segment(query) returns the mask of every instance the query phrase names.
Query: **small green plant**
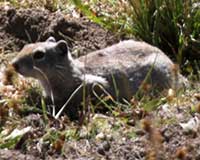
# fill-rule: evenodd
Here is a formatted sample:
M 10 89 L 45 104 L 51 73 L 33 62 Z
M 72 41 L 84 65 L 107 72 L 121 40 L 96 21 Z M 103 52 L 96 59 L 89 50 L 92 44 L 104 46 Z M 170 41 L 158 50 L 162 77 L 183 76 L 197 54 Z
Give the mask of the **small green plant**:
M 47 112 L 46 107 L 46 105 L 44 99 L 43 100 L 42 98 L 41 103 L 43 114 L 45 124 L 47 124 L 48 120 Z

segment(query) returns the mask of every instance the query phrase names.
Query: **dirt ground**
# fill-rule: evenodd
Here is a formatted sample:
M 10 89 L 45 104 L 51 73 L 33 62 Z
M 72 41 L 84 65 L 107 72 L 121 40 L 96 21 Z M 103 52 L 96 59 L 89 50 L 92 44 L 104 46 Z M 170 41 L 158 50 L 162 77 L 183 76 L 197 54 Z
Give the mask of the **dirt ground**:
M 120 40 L 116 36 L 101 28 L 100 26 L 90 22 L 85 17 L 76 19 L 69 15 L 64 15 L 59 12 L 51 13 L 47 10 L 31 9 L 26 9 L 16 10 L 12 8 L 6 9 L 0 7 L 0 45 L 2 50 L 9 51 L 19 51 L 25 44 L 29 43 L 33 43 L 37 41 L 42 41 L 46 40 L 50 36 L 56 37 L 56 40 L 65 39 L 73 50 L 78 54 L 78 56 L 82 55 L 89 52 L 99 49 L 105 48 L 106 46 L 111 45 Z
M 64 140 L 60 137 L 60 143 L 62 143 L 62 152 L 56 144 L 53 148 L 50 144 L 40 143 L 41 138 L 46 132 L 42 122 L 42 115 L 33 113 L 26 116 L 20 117 L 23 126 L 31 126 L 33 129 L 22 137 L 18 143 L 14 146 L 12 150 L 4 149 L 0 149 L 0 160 L 35 160 L 46 159 L 51 160 L 55 159 L 60 160 L 68 159 L 85 160 L 107 159 L 132 160 L 142 160 L 146 159 L 151 160 L 171 160 L 175 159 L 190 160 L 200 160 L 200 143 L 199 120 L 200 116 L 197 112 L 193 113 L 190 109 L 199 105 L 199 97 L 196 95 L 198 91 L 185 93 L 181 98 L 177 98 L 172 103 L 161 105 L 154 111 L 146 113 L 141 108 L 137 108 L 131 112 L 125 113 L 118 117 L 110 117 L 106 115 L 101 115 L 108 125 L 106 129 L 110 131 L 116 128 L 116 132 L 109 133 L 105 131 L 103 136 L 99 133 L 99 139 L 97 136 L 94 138 L 84 136 L 78 139 L 70 139 Z M 79 56 L 98 49 L 104 48 L 119 41 L 120 38 L 88 20 L 84 17 L 76 19 L 68 15 L 64 15 L 58 12 L 52 13 L 46 10 L 28 9 L 20 9 L 20 10 L 0 8 L 0 48 L 1 54 L 11 54 L 21 49 L 25 44 L 38 41 L 44 41 L 50 36 L 54 36 L 56 40 L 65 39 L 69 44 L 75 56 Z M 59 120 L 49 119 L 50 128 L 62 131 L 70 129 L 78 125 L 73 122 L 67 122 L 63 119 Z M 181 124 L 185 124 L 192 119 L 193 125 L 187 132 L 187 127 L 183 127 Z M 124 114 L 129 117 L 129 121 L 122 123 Z M 84 127 L 78 130 L 83 130 Z

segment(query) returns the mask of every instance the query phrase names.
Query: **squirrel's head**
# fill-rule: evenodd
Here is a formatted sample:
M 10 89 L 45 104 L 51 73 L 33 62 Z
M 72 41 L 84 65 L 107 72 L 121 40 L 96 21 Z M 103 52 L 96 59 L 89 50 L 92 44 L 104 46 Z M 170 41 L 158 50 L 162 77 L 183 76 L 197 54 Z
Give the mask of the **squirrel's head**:
M 61 40 L 57 42 L 56 41 L 53 37 L 49 37 L 45 42 L 41 42 L 29 44 L 24 46 L 24 47 L 18 54 L 16 58 L 12 61 L 12 65 L 17 72 L 24 76 L 29 77 L 40 79 L 41 75 L 41 72 L 47 74 L 48 77 L 48 72 L 53 71 L 57 67 L 62 67 L 62 66 L 67 64 L 67 62 L 71 56 L 68 50 L 68 46 L 66 41 L 62 40 Z

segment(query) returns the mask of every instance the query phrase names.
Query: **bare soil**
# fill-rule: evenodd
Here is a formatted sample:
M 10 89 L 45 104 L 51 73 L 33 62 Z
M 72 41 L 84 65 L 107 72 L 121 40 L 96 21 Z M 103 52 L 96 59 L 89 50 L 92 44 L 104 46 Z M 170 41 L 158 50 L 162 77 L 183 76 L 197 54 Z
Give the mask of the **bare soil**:
M 102 28 L 98 25 L 94 24 L 84 17 L 80 18 L 74 18 L 69 15 L 64 15 L 59 12 L 52 13 L 47 10 L 31 9 L 23 9 L 17 10 L 13 8 L 5 9 L 2 6 L 0 9 L 0 45 L 2 50 L 19 51 L 26 43 L 33 43 L 37 41 L 45 41 L 48 37 L 52 36 L 56 38 L 56 40 L 65 39 L 69 43 L 70 47 L 81 55 L 95 50 L 104 48 L 107 46 L 117 42 L 119 39 L 111 33 Z
M 33 113 L 25 116 L 19 116 L 21 121 L 17 123 L 25 126 L 30 126 L 34 129 L 25 134 L 11 150 L 4 149 L 0 149 L 0 159 L 3 160 L 36 160 L 45 159 L 50 160 L 54 159 L 61 160 L 67 159 L 86 160 L 106 159 L 135 160 L 153 159 L 164 160 L 182 159 L 187 160 L 200 160 L 200 140 L 199 123 L 198 129 L 187 132 L 181 127 L 180 123 L 185 123 L 193 117 L 199 118 L 199 114 L 191 111 L 191 108 L 199 105 L 199 99 L 193 95 L 199 91 L 190 92 L 172 102 L 167 106 L 161 105 L 154 111 L 146 113 L 140 108 L 135 108 L 129 112 L 123 113 L 115 117 L 106 116 L 103 118 L 109 121 L 109 129 L 117 131 L 109 134 L 105 130 L 104 138 L 82 136 L 82 138 L 64 139 L 61 137 L 59 143 L 54 142 L 53 146 L 47 143 L 40 143 L 41 137 L 48 133 L 44 125 L 44 119 L 42 115 Z M 65 15 L 59 12 L 52 13 L 46 10 L 30 9 L 23 9 L 17 10 L 13 8 L 6 9 L 0 7 L 0 47 L 2 54 L 6 54 L 18 51 L 26 44 L 38 41 L 44 41 L 50 36 L 54 36 L 57 40 L 62 39 L 67 40 L 74 54 L 78 56 L 85 54 L 95 50 L 100 49 L 118 42 L 120 38 L 90 21 L 84 17 L 80 18 L 74 18 L 69 15 Z M 84 129 L 76 123 L 70 122 L 64 118 L 57 120 L 50 118 L 48 120 L 48 127 L 53 130 L 62 131 L 66 131 L 72 129 L 75 125 L 80 131 Z M 94 123 L 92 117 L 87 124 Z M 9 122 L 5 122 L 1 125 L 9 126 Z M 129 120 L 123 123 L 123 117 L 125 117 Z M 60 150 L 59 144 L 63 148 Z M 99 127 L 100 133 L 103 132 Z M 0 116 L 0 120 L 4 119 Z M 3 116 L 2 111 L 0 115 Z

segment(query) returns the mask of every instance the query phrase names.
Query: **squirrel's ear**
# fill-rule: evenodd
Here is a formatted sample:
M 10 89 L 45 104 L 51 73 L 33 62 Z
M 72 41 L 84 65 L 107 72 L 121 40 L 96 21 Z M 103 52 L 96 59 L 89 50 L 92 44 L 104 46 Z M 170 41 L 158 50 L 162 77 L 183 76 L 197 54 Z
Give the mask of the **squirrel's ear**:
M 61 55 L 69 54 L 68 53 L 68 46 L 66 41 L 62 40 L 61 40 L 57 42 L 57 46 L 56 47 L 61 51 Z
M 56 42 L 55 38 L 51 36 L 52 37 L 50 37 L 45 41 L 48 42 Z

